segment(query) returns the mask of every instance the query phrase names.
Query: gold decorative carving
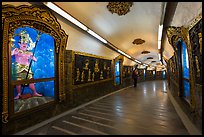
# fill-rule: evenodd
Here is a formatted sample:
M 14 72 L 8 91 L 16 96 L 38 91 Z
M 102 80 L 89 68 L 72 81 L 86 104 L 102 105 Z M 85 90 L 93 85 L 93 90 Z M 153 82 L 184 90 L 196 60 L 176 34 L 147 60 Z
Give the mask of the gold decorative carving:
M 199 79 L 200 76 L 200 69 L 199 65 L 198 58 L 199 57 L 195 56 L 196 68 L 197 71 L 195 72 L 197 72 L 196 75 Z
M 131 43 L 138 45 L 145 43 L 145 40 L 143 40 L 140 38 L 136 39 Z
M 130 6 L 131 8 L 133 6 L 133 2 L 109 2 L 107 6 L 108 10 L 113 14 L 113 13 L 117 13 L 119 16 L 127 14 L 130 10 Z
M 202 18 L 202 13 L 200 13 L 191 23 L 188 27 L 187 29 L 189 30 L 195 26 Z
M 92 76 L 92 81 L 94 81 L 95 75 L 93 71 Z
M 96 72 L 96 73 L 100 71 L 98 66 L 99 64 L 98 59 L 96 59 L 95 65 L 94 72 Z
M 190 45 L 189 30 L 189 26 L 188 28 L 182 27 L 184 26 L 178 27 L 170 26 L 167 30 L 167 35 L 169 43 L 170 43 L 176 52 L 178 49 L 176 44 L 180 38 L 185 42 L 187 49 L 187 51 L 189 59 L 189 71 L 190 75 L 189 73 L 190 89 L 190 101 L 191 111 L 194 111 L 196 106 L 195 97 L 195 90 L 194 90 L 195 88 L 193 74 L 193 63 L 191 59 L 192 59 L 192 52 L 191 52 L 192 50 Z M 175 58 L 178 62 L 178 57 L 176 53 L 175 56 Z M 173 68 L 173 72 L 174 74 L 174 70 Z M 177 94 L 181 94 L 180 92 Z
M 104 62 L 104 68 L 102 69 L 106 70 L 107 68 L 107 64 L 108 63 Z
M 200 53 L 202 56 L 202 33 L 200 33 L 202 32 L 198 33 L 199 41 L 200 49 Z
M 146 54 L 150 53 L 150 51 L 142 51 L 141 54 Z
M 107 67 L 107 76 L 110 77 L 110 71 L 109 73 L 110 67 Z
M 2 114 L 2 121 L 3 123 L 7 123 L 8 121 L 8 113 L 4 112 Z
M 81 82 L 83 82 L 85 77 L 84 73 L 84 69 L 81 74 Z
M 171 45 L 175 45 L 173 43 L 174 40 L 172 39 L 178 39 L 178 35 L 179 37 L 181 33 L 181 29 L 182 28 L 178 27 L 171 26 L 167 28 L 167 34 L 168 40 Z M 173 47 L 175 51 L 177 48 L 177 47 Z
M 85 61 L 85 65 L 83 69 L 88 70 L 89 60 L 87 58 Z
M 104 79 L 99 81 L 95 81 L 95 77 L 96 75 L 94 71 L 95 70 L 91 71 L 91 82 L 81 84 L 77 85 L 74 85 L 74 81 L 72 77 L 72 79 L 70 79 L 70 83 L 71 83 L 73 84 L 70 84 L 70 88 L 72 89 L 81 88 L 85 86 L 88 86 L 93 85 L 98 83 L 102 83 L 103 82 L 112 80 L 112 78 L 110 74 L 108 75 L 107 75 L 107 79 Z M 75 51 L 70 50 L 72 57 L 72 64 L 70 70 L 71 68 L 71 72 L 70 72 L 72 75 L 72 72 L 75 72 L 73 65 L 74 64 L 76 63 L 75 60 L 76 62 L 75 58 L 75 54 L 80 55 L 91 57 L 96 58 L 108 60 L 111 60 L 110 58 L 105 57 L 91 54 L 83 52 Z M 109 70 L 110 72 L 110 69 L 111 68 L 107 67 L 107 74 Z M 113 65 L 113 62 L 111 61 L 111 65 Z
M 79 68 L 77 68 L 76 73 L 77 73 L 76 80 L 76 81 L 80 81 L 80 72 Z
M 9 56 L 10 52 L 9 52 L 12 45 L 10 45 L 10 40 L 11 36 L 17 28 L 22 27 L 29 26 L 29 27 L 37 29 L 52 36 L 55 40 L 55 47 L 58 58 L 58 64 L 56 65 L 58 68 L 58 79 L 59 86 L 58 90 L 59 94 L 59 100 L 60 102 L 64 100 L 65 100 L 66 94 L 64 87 L 64 52 L 67 42 L 68 35 L 66 35 L 65 31 L 61 29 L 61 27 L 57 20 L 50 12 L 45 9 L 34 6 L 23 5 L 15 7 L 16 6 L 8 5 L 2 5 L 2 18 L 3 50 L 2 54 L 3 60 L 2 64 L 3 68 L 3 92 L 2 105 L 3 103 L 2 122 L 4 123 L 8 122 L 8 116 L 13 113 L 11 111 L 10 113 L 8 109 L 9 103 L 8 101 L 10 97 L 8 95 L 10 89 L 8 85 L 9 85 L 10 80 L 9 76 L 11 76 L 10 68 L 10 60 Z
M 101 71 L 100 78 L 101 79 L 103 79 L 103 71 Z
M 92 81 L 91 78 L 91 70 L 89 68 L 88 75 L 88 81 Z

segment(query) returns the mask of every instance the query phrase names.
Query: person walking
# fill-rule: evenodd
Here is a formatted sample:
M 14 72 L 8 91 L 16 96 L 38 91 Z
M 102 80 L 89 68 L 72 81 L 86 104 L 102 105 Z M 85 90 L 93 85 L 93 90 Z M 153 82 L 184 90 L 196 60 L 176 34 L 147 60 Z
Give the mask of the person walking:
M 138 65 L 136 65 L 132 73 L 132 77 L 134 81 L 134 87 L 137 87 L 137 83 L 138 71 Z

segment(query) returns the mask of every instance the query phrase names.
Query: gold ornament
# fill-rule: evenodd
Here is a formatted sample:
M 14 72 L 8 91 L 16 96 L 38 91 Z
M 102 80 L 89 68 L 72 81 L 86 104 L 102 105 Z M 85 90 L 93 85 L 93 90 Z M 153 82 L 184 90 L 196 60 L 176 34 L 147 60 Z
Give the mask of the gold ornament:
M 133 2 L 109 2 L 107 6 L 108 10 L 113 14 L 113 13 L 117 13 L 119 16 L 127 14 L 130 10 L 130 6 L 131 8 L 133 4 Z

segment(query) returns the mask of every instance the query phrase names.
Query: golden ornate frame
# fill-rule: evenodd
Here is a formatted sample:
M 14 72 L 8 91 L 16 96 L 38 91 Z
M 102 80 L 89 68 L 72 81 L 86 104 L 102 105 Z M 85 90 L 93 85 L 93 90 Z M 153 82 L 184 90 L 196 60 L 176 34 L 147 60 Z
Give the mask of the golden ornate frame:
M 36 6 L 21 5 L 16 7 L 12 5 L 2 5 L 2 19 L 3 41 L 3 51 L 2 55 L 3 59 L 2 66 L 3 64 L 3 96 L 2 101 L 3 107 L 2 116 L 2 120 L 3 124 L 8 122 L 9 110 L 9 87 L 11 83 L 10 75 L 9 70 L 9 64 L 10 62 L 9 57 L 11 48 L 10 44 L 11 44 L 9 40 L 14 32 L 14 30 L 20 27 L 28 26 L 39 30 L 43 32 L 52 35 L 55 40 L 55 46 L 57 58 L 56 57 L 57 63 L 56 62 L 57 74 L 57 81 L 58 85 L 57 89 L 59 90 L 58 97 L 60 102 L 64 100 L 65 100 L 66 95 L 64 88 L 64 51 L 66 46 L 68 35 L 66 35 L 64 30 L 62 30 L 60 25 L 57 20 L 50 12 L 45 9 L 40 8 Z
M 121 60 L 120 72 L 121 84 L 123 83 L 123 73 L 122 75 L 123 71 L 122 73 L 123 68 L 122 70 L 123 66 L 124 56 L 122 55 L 117 56 L 114 60 L 114 70 L 113 68 L 114 72 L 113 71 L 114 75 L 114 84 L 116 87 L 116 82 L 115 77 L 116 79 L 115 72 L 115 65 L 117 61 Z
M 173 46 L 174 51 L 176 51 L 178 50 L 176 46 L 176 42 L 177 42 L 179 38 L 182 38 L 185 43 L 186 43 L 187 49 L 189 60 L 189 69 L 190 75 L 189 79 L 190 83 L 190 92 L 191 94 L 190 99 L 190 103 L 191 111 L 195 111 L 196 104 L 195 95 L 195 82 L 193 69 L 194 65 L 193 67 L 192 55 L 192 51 L 191 47 L 189 34 L 189 30 L 199 22 L 202 18 L 202 14 L 200 13 L 193 21 L 189 26 L 185 28 L 186 27 L 180 26 L 182 27 L 178 27 L 170 26 L 167 30 L 167 35 L 169 43 Z M 175 55 L 177 61 L 178 59 L 178 58 L 176 54 Z
M 92 54 L 81 52 L 77 51 L 73 51 L 71 52 L 72 56 L 72 73 L 71 71 L 72 77 L 72 81 L 69 83 L 73 83 L 70 85 L 72 89 L 80 88 L 82 87 L 91 85 L 103 82 L 112 80 L 113 76 L 110 76 L 112 77 L 104 80 L 96 81 L 89 83 L 82 84 L 78 85 L 73 85 L 74 81 L 73 81 L 74 79 L 73 74 L 74 70 L 75 58 L 75 54 L 87 56 L 97 58 L 109 60 L 111 60 L 111 65 L 112 67 L 112 61 L 113 63 L 112 59 L 101 56 L 99 56 Z M 111 67 L 111 72 L 112 72 L 112 68 Z

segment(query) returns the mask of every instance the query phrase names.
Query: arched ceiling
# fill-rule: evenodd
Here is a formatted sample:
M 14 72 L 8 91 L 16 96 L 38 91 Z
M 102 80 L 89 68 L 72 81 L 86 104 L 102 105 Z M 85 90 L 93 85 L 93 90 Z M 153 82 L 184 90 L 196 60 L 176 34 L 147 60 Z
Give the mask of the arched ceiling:
M 158 42 L 158 28 L 160 23 L 161 13 L 162 11 L 161 2 L 134 2 L 133 6 L 130 8 L 130 12 L 125 15 L 120 16 L 115 13 L 112 14 L 107 8 L 108 2 L 53 2 L 57 5 L 84 24 L 111 43 L 126 53 L 144 63 L 148 63 L 151 62 L 145 58 L 151 56 L 155 61 L 159 62 L 157 40 Z M 139 38 L 146 41 L 140 45 L 133 44 L 133 41 Z M 150 54 L 142 54 L 140 53 L 145 50 L 150 51 Z
M 155 66 L 158 68 L 163 68 L 164 66 L 160 64 L 158 54 L 161 50 L 158 50 L 158 31 L 160 23 L 164 22 L 164 29 L 169 26 L 182 27 L 180 26 L 188 27 L 193 20 L 202 12 L 202 2 L 133 2 L 133 6 L 131 7 L 129 12 L 125 15 L 120 16 L 114 12 L 113 14 L 108 10 L 107 6 L 110 2 L 52 2 L 82 23 L 99 35 L 118 48 L 132 57 L 142 62 L 151 66 Z M 164 31 L 163 30 L 162 44 L 162 53 L 163 57 L 167 60 L 173 56 L 174 52 L 172 47 L 169 43 Z M 33 4 L 42 5 L 43 2 L 4 2 L 1 4 L 13 4 L 17 6 L 25 4 Z M 127 58 L 125 58 L 126 65 L 134 65 L 132 61 Z M 83 39 L 83 43 L 90 43 L 90 39 Z M 98 52 L 102 52 L 106 53 L 108 51 L 99 49 L 98 48 Z M 146 54 L 140 54 L 144 51 L 150 51 Z M 165 4 L 167 5 L 164 11 L 162 10 Z M 74 43 L 72 47 L 75 47 Z M 166 64 L 163 60 L 164 65 Z M 73 39 L 76 40 L 77 38 Z
M 158 55 L 159 52 L 158 47 L 158 30 L 159 26 L 162 21 L 162 16 L 165 12 L 162 14 L 164 2 L 133 2 L 133 6 L 131 7 L 129 12 L 125 15 L 120 16 L 115 13 L 112 14 L 107 8 L 108 2 L 52 2 L 55 4 L 78 20 L 89 28 L 120 49 L 131 56 L 140 61 L 144 63 L 149 64 L 153 66 L 160 63 Z M 187 26 L 202 10 L 202 2 L 178 2 L 173 16 L 172 20 L 167 24 L 178 27 L 182 25 Z M 163 56 L 168 60 L 173 54 L 173 49 L 166 39 L 163 45 Z M 132 42 L 136 39 L 140 39 L 145 41 L 144 43 L 137 45 Z M 145 54 L 141 54 L 142 51 L 148 51 L 151 53 Z M 146 59 L 151 56 L 154 59 Z

